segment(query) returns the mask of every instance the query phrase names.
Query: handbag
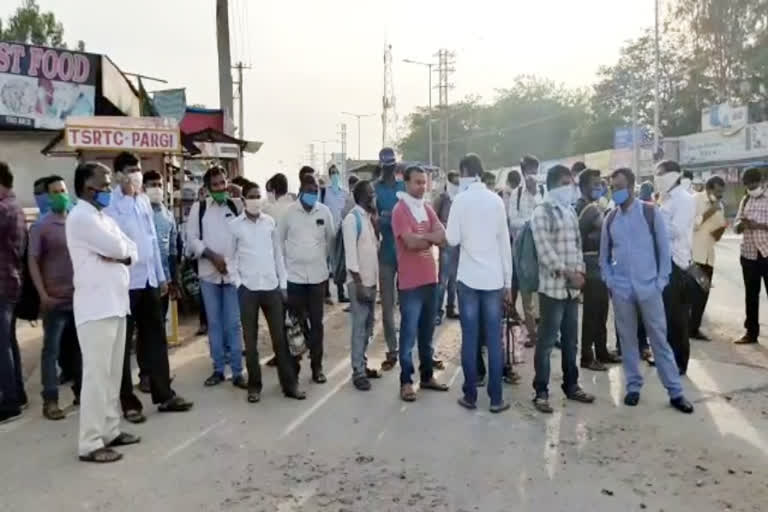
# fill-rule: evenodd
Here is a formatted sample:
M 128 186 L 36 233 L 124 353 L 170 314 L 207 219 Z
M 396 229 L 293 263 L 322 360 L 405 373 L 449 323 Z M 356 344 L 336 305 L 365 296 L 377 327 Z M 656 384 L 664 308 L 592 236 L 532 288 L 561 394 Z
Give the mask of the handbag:
M 285 331 L 289 349 L 290 352 L 293 357 L 298 357 L 308 350 L 305 339 L 304 332 L 302 328 L 300 318 L 288 307 L 285 317 Z
M 708 292 L 711 287 L 711 279 L 703 270 L 698 264 L 694 263 L 686 270 L 686 272 L 689 278 L 697 284 L 703 291 Z

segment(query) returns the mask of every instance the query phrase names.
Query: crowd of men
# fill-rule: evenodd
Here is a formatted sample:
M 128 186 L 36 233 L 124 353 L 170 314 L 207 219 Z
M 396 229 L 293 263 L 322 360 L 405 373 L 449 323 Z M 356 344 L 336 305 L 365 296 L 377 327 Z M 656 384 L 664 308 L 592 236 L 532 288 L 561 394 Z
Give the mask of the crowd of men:
M 329 169 L 329 183 L 320 183 L 311 167 L 300 169 L 298 197 L 289 194 L 287 176 L 278 173 L 266 183 L 266 198 L 258 185 L 240 177 L 234 187 L 223 167 L 213 166 L 204 175 L 201 199 L 194 201 L 180 230 L 165 203 L 166 187 L 158 171 L 143 171 L 139 157 L 126 152 L 115 157 L 112 169 L 97 163 L 82 163 L 74 172 L 75 201 L 61 176 L 51 176 L 34 183 L 40 216 L 29 229 L 14 195 L 12 169 L 0 162 L 0 357 L 0 422 L 18 418 L 27 404 L 15 331 L 28 285 L 37 294 L 43 326 L 41 363 L 43 415 L 51 421 L 66 417 L 59 404 L 58 385 L 71 379 L 80 415 L 78 453 L 83 462 L 114 462 L 123 456 L 115 448 L 141 442 L 120 428 L 120 416 L 135 424 L 145 421 L 142 402 L 134 391 L 131 362 L 134 333 L 140 392 L 148 393 L 160 412 L 188 412 L 194 405 L 172 389 L 165 325 L 169 298 L 181 295 L 177 264 L 182 256 L 195 263 L 212 363 L 205 387 L 224 383 L 228 366 L 233 386 L 243 389 L 249 404 L 261 401 L 262 381 L 258 345 L 259 310 L 266 319 L 280 385 L 286 398 L 305 399 L 299 380 L 302 356 L 291 351 L 286 328 L 287 312 L 296 316 L 307 348 L 312 382 L 324 384 L 324 310 L 333 278 L 339 302 L 349 302 L 352 383 L 359 391 L 371 390 L 371 381 L 400 365 L 399 397 L 408 403 L 417 400 L 419 391 L 448 391 L 434 375 L 444 364 L 435 357 L 435 328 L 446 318 L 461 320 L 463 384 L 459 405 L 476 409 L 479 386 L 487 384 L 491 413 L 510 408 L 503 396 L 503 380 L 516 381 L 502 346 L 503 326 L 523 322 L 534 354 L 533 407 L 546 414 L 554 411 L 549 399 L 551 352 L 560 348 L 565 397 L 576 402 L 591 403 L 596 399 L 579 386 L 579 368 L 604 372 L 609 364 L 623 363 L 626 379 L 625 405 L 637 406 L 642 385 L 641 358 L 653 363 L 675 409 L 690 414 L 694 408 L 684 395 L 682 381 L 688 367 L 691 339 L 709 340 L 700 328 L 714 266 L 714 246 L 727 228 L 723 203 L 724 181 L 715 175 L 696 194 L 677 162 L 658 163 L 654 180 L 637 187 L 635 173 L 625 168 L 614 170 L 608 183 L 598 170 L 557 165 L 547 170 L 544 184 L 539 183 L 539 161 L 527 155 L 497 193 L 494 175 L 484 171 L 479 155 L 467 154 L 433 202 L 427 201 L 428 173 L 418 164 L 399 169 L 394 150 L 385 147 L 379 154 L 379 176 L 371 182 L 351 176 L 346 191 L 337 168 Z M 768 196 L 762 171 L 751 168 L 742 174 L 747 193 L 740 204 L 734 227 L 742 235 L 741 256 L 746 295 L 746 333 L 737 343 L 757 343 L 760 282 L 768 283 Z M 369 366 L 366 353 L 373 335 L 377 297 L 380 301 L 386 353 L 380 369 Z M 608 350 L 608 305 L 613 305 L 618 351 Z M 414 379 L 413 347 L 419 347 L 418 388 Z M 523 320 L 516 311 L 517 297 L 522 299 Z M 399 331 L 395 326 L 395 305 L 400 311 Z M 583 317 L 579 344 L 579 302 Z

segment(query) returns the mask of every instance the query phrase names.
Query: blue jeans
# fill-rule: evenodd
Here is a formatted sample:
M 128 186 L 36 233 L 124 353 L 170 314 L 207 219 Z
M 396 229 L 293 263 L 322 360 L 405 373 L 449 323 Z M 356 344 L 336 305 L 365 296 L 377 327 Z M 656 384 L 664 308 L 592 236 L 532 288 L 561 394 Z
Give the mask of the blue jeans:
M 554 299 L 539 293 L 540 317 L 534 359 L 535 377 L 533 383 L 534 390 L 538 394 L 548 395 L 548 390 L 550 378 L 550 356 L 560 333 L 562 370 L 564 378 L 562 389 L 568 396 L 578 388 L 578 367 L 576 362 L 578 346 L 578 299 Z
M 433 376 L 433 352 L 432 345 L 434 329 L 434 321 L 436 313 L 437 284 L 430 284 L 407 290 L 399 290 L 401 320 L 399 346 L 400 344 L 399 360 L 401 368 L 401 373 L 400 377 L 401 385 L 412 384 L 412 376 L 414 369 L 412 358 L 412 352 L 417 338 L 420 364 L 420 376 L 422 383 L 431 380 Z
M 351 302 L 350 306 L 351 336 L 351 363 L 353 374 L 353 378 L 365 377 L 366 359 L 366 351 L 370 340 L 373 334 L 373 328 L 375 321 L 375 298 L 372 300 L 361 300 L 361 295 L 360 290 L 364 287 L 353 282 L 349 282 L 348 287 L 349 297 Z
M 643 377 L 639 367 L 640 361 L 637 337 L 638 331 L 638 319 L 643 321 L 654 356 L 657 373 L 662 383 L 667 390 L 671 400 L 683 396 L 683 389 L 680 381 L 679 370 L 672 350 L 667 340 L 667 329 L 664 304 L 661 293 L 641 302 L 634 299 L 626 300 L 613 293 L 613 304 L 617 327 L 619 334 L 619 341 L 622 347 L 622 362 L 626 377 L 626 392 L 639 392 L 643 384 Z
M 238 293 L 236 287 L 231 284 L 216 284 L 200 280 L 200 287 L 205 305 L 208 327 L 208 336 L 214 372 L 223 374 L 228 360 L 234 378 L 242 374 L 242 341 Z
M 58 388 L 57 362 L 59 357 L 61 342 L 65 331 L 69 326 L 74 327 L 74 316 L 72 310 L 53 310 L 43 314 L 43 344 L 41 360 L 42 395 L 43 401 L 57 401 L 59 397 Z
M 16 319 L 14 313 L 15 304 L 0 299 L 0 412 L 18 412 L 21 405 L 27 403 L 27 397 L 24 390 L 19 349 L 16 334 Z
M 438 299 L 438 309 L 439 313 L 443 313 L 443 306 L 447 296 L 447 302 L 446 307 L 449 309 L 455 309 L 457 276 L 459 253 L 460 247 L 448 246 L 440 249 L 439 258 L 439 274 Z
M 502 290 L 479 290 L 471 288 L 459 281 L 458 286 L 459 311 L 462 335 L 461 359 L 464 376 L 463 394 L 466 401 L 473 404 L 477 402 L 478 353 L 482 327 L 483 338 L 487 348 L 488 364 L 488 381 L 487 388 L 492 407 L 503 404 L 502 390 L 503 360 L 501 338 L 502 332 L 501 328 L 503 295 Z

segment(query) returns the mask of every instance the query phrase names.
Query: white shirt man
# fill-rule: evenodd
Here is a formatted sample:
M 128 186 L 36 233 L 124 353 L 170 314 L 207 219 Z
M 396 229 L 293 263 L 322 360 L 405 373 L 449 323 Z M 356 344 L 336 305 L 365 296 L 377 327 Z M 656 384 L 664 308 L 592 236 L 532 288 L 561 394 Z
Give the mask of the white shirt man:
M 328 280 L 328 272 L 327 259 L 333 246 L 335 231 L 333 219 L 328 207 L 318 202 L 308 212 L 299 201 L 294 201 L 286 210 L 279 224 L 280 239 L 284 244 L 284 254 L 289 282 L 299 284 L 317 284 Z

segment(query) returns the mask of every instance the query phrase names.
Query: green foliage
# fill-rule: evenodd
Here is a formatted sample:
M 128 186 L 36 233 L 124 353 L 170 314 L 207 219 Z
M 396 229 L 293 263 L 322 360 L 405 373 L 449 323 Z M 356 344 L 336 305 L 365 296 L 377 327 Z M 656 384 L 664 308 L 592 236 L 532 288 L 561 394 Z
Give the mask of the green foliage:
M 67 44 L 63 41 L 64 30 L 63 26 L 56 18 L 53 12 L 41 12 L 40 8 L 35 0 L 24 0 L 21 4 L 4 24 L 0 19 L 0 40 L 12 41 L 58 48 L 67 48 Z M 76 49 L 80 51 L 85 51 L 85 43 L 81 40 L 77 42 Z

